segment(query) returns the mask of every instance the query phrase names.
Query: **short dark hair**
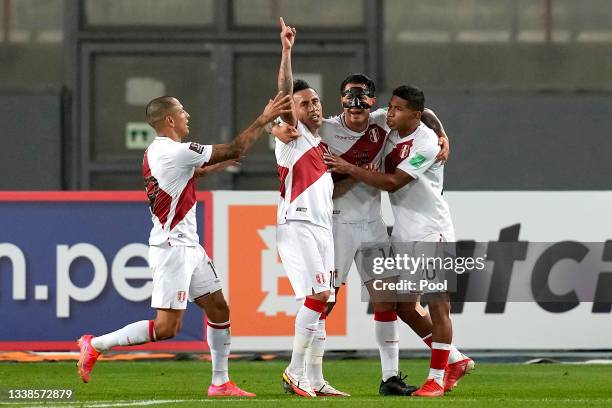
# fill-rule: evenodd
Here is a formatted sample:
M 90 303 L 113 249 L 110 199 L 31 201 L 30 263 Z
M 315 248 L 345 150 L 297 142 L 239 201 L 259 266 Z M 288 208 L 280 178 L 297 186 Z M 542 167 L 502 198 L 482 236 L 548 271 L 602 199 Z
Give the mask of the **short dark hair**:
M 376 88 L 373 80 L 366 75 L 361 73 L 353 73 L 345 78 L 342 82 L 340 89 L 340 93 L 343 94 L 347 84 L 352 83 L 361 84 L 366 85 L 369 91 L 370 97 L 374 97 L 376 93 Z
M 145 114 L 147 121 L 151 126 L 165 117 L 165 116 L 172 108 L 176 106 L 176 102 L 177 98 L 173 96 L 162 96 L 154 99 L 150 101 L 147 105 L 145 109 Z
M 293 83 L 293 93 L 294 93 L 307 89 L 312 89 L 316 92 L 305 80 L 301 79 L 295 79 Z
M 399 97 L 407 101 L 408 105 L 411 109 L 416 110 L 423 112 L 425 104 L 425 97 L 423 92 L 418 88 L 414 86 L 407 85 L 403 85 L 398 87 L 393 90 L 392 95 Z

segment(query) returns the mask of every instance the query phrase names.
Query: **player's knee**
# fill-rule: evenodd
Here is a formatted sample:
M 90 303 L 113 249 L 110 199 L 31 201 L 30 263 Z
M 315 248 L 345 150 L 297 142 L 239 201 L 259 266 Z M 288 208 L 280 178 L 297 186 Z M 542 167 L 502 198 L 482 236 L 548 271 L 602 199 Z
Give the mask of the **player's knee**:
M 331 291 L 324 291 L 311 296 L 314 298 L 320 301 L 324 302 L 328 302 L 329 299 L 331 294 Z
M 403 304 L 399 303 L 397 307 L 397 312 L 399 317 L 405 322 L 410 322 L 414 321 L 423 317 L 417 310 L 414 305 L 408 304 Z
M 450 319 L 450 304 L 446 302 L 429 302 L 429 312 L 433 319 L 441 320 L 445 320 Z
M 216 310 L 220 313 L 229 314 L 229 306 L 227 302 L 224 297 L 220 297 L 215 300 L 215 306 Z
M 225 322 L 230 319 L 229 314 L 229 307 L 226 301 L 223 297 L 214 298 L 214 302 L 212 304 L 212 308 L 207 308 L 206 311 L 208 317 L 212 322 L 219 323 Z

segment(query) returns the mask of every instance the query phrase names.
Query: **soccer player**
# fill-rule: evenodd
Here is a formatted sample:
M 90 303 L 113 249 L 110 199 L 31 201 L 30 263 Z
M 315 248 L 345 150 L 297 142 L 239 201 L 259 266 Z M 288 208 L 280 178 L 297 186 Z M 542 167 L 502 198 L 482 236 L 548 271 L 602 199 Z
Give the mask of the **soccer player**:
M 364 270 L 363 250 L 381 249 L 389 254 L 388 234 L 380 213 L 380 190 L 355 181 L 349 177 L 335 177 L 333 229 L 335 251 L 335 295 L 346 280 L 353 258 L 361 277 L 369 291 L 373 300 L 376 336 L 381 357 L 382 375 L 379 391 L 381 395 L 408 395 L 417 388 L 406 385 L 399 371 L 399 346 L 397 322 L 397 315 L 405 322 L 430 346 L 432 323 L 427 311 L 416 302 L 403 302 L 396 306 L 395 299 L 380 299 L 377 291 L 372 290 L 372 270 Z M 388 129 L 386 122 L 386 110 L 381 109 L 371 112 L 376 102 L 375 86 L 372 80 L 363 74 L 351 74 L 343 81 L 340 88 L 343 114 L 323 120 L 319 133 L 331 152 L 340 155 L 353 164 L 362 165 L 380 162 Z M 320 322 L 317 335 L 306 355 L 306 372 L 312 384 L 323 380 L 322 361 L 325 348 L 325 318 L 331 311 L 335 303 L 329 302 Z M 448 141 L 441 123 L 432 111 L 426 109 L 422 120 L 440 136 L 442 148 L 437 159 L 443 162 L 448 158 Z M 290 49 L 294 42 L 290 42 L 283 46 L 286 57 L 287 77 L 291 75 Z M 383 276 L 375 276 L 387 280 L 396 278 L 392 272 Z M 453 346 L 453 357 L 462 356 Z M 281 18 L 281 26 L 285 33 L 285 26 Z M 380 247 L 373 249 L 373 242 Z M 291 33 L 295 38 L 295 29 Z
M 384 174 L 355 166 L 340 157 L 327 154 L 324 159 L 332 171 L 348 175 L 371 186 L 391 192 L 390 198 L 395 218 L 395 224 L 391 238 L 392 242 L 455 242 L 454 230 L 447 203 L 442 197 L 443 183 L 443 165 L 435 162 L 439 149 L 437 135 L 420 121 L 424 110 L 424 94 L 417 87 L 401 86 L 394 90 L 388 108 L 387 123 L 391 129 L 384 152 Z M 432 351 L 428 378 L 424 385 L 412 394 L 416 396 L 436 397 L 441 396 L 455 385 L 461 376 L 473 368 L 474 362 L 457 351 L 456 361 L 450 364 L 461 368 L 461 372 L 450 372 L 447 368 L 452 347 L 452 325 L 450 319 L 450 302 L 446 293 L 438 293 L 438 301 L 428 302 L 433 325 L 432 329 L 431 344 Z
M 390 246 L 386 227 L 382 219 L 380 190 L 342 174 L 335 173 L 333 230 L 335 251 L 336 295 L 345 281 L 354 260 L 362 281 L 370 293 L 374 310 L 375 332 L 381 358 L 382 378 L 379 388 L 380 395 L 409 395 L 418 388 L 406 384 L 399 370 L 399 336 L 397 322 L 398 314 L 421 338 L 431 333 L 431 321 L 427 312 L 415 302 L 396 305 L 395 299 L 386 298 L 372 288 L 374 278 L 388 282 L 396 280 L 397 274 L 391 271 L 375 277 L 362 254 L 369 252 L 389 254 Z M 330 151 L 357 166 L 378 165 L 382 159 L 383 149 L 389 129 L 386 123 L 386 109 L 371 110 L 376 103 L 376 90 L 374 82 L 364 74 L 351 74 L 344 79 L 340 87 L 342 114 L 323 121 L 320 132 Z M 425 116 L 430 127 L 437 129 L 444 148 L 437 159 L 445 161 L 448 156 L 448 141 L 441 124 L 433 112 L 428 109 Z M 331 313 L 334 303 L 329 303 L 327 314 Z
M 381 359 L 382 375 L 379 391 L 380 395 L 409 395 L 417 387 L 405 384 L 399 371 L 399 337 L 397 325 L 397 317 L 410 326 L 415 333 L 431 348 L 432 321 L 427 311 L 416 301 L 404 300 L 396 304 L 394 299 L 386 299 L 388 293 L 382 294 L 372 288 L 374 279 L 386 281 L 395 279 L 397 273 L 391 272 L 374 276 L 362 254 L 369 251 L 389 253 L 388 237 L 380 211 L 380 191 L 345 175 L 334 173 L 336 179 L 334 194 L 334 228 L 336 279 L 336 293 L 346 281 L 348 272 L 354 259 L 359 274 L 370 294 L 374 308 L 375 330 Z M 331 153 L 339 155 L 349 162 L 359 166 L 369 163 L 379 164 L 382 158 L 383 148 L 389 128 L 386 123 L 386 109 L 371 110 L 376 102 L 376 90 L 374 82 L 364 74 L 352 74 L 343 80 L 340 88 L 343 111 L 341 115 L 324 120 L 320 130 L 321 137 L 327 144 Z M 438 135 L 441 148 L 435 160 L 442 164 L 448 159 L 448 139 L 441 123 L 432 110 L 424 109 L 421 120 Z M 452 345 L 446 374 L 450 388 L 465 372 L 467 363 L 474 364 Z M 327 311 L 328 316 L 334 304 L 329 303 Z
M 324 146 L 318 134 L 323 117 L 321 102 L 317 92 L 304 81 L 293 82 L 290 63 L 291 48 L 295 39 L 296 29 L 285 25 L 281 17 L 281 36 L 282 50 L 278 81 L 279 91 L 293 97 L 293 110 L 281 116 L 282 121 L 272 129 L 276 142 L 275 153 L 280 181 L 280 197 L 277 220 L 277 248 L 285 270 L 298 300 L 305 299 L 295 318 L 295 330 L 291 362 L 282 375 L 286 390 L 304 397 L 331 396 L 349 396 L 334 388 L 321 376 L 310 380 L 306 372 L 306 355 L 315 339 L 319 340 L 326 335 L 320 328 L 323 313 L 332 294 L 334 261 L 332 227 L 332 207 L 333 181 L 323 161 Z
M 90 374 L 100 354 L 116 346 L 128 346 L 169 339 L 177 335 L 180 328 L 188 300 L 197 304 L 207 315 L 207 341 L 210 348 L 212 361 L 212 382 L 208 390 L 208 396 L 244 396 L 251 397 L 255 395 L 241 389 L 228 378 L 228 357 L 231 340 L 230 331 L 229 309 L 222 292 L 220 280 L 212 262 L 199 243 L 196 224 L 196 209 L 194 168 L 241 158 L 262 133 L 264 126 L 291 107 L 291 98 L 279 94 L 267 104 L 260 116 L 245 130 L 229 144 L 203 145 L 181 141 L 189 134 L 189 114 L 178 99 L 167 96 L 156 98 L 149 102 L 146 108 L 146 120 L 156 131 L 157 137 L 145 151 L 142 168 L 153 224 L 149 240 L 149 263 L 153 273 L 153 286 L 151 306 L 157 310 L 155 320 L 144 320 L 132 323 L 116 331 L 96 337 L 86 333 L 78 340 L 80 358 L 77 364 L 79 374 L 84 382 L 90 382 Z

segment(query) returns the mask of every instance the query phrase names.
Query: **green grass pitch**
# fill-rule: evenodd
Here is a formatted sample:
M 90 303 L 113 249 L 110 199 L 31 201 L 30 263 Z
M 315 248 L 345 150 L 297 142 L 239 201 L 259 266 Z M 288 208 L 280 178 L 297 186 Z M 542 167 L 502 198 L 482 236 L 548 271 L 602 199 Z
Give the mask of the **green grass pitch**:
M 70 401 L 56 402 L 1 400 L 0 406 L 15 407 L 135 407 L 140 406 L 185 408 L 222 405 L 228 407 L 262 406 L 267 407 L 316 405 L 320 406 L 367 407 L 446 406 L 454 408 L 484 406 L 488 408 L 529 406 L 534 407 L 612 407 L 612 365 L 527 365 L 478 363 L 473 373 L 463 379 L 456 390 L 442 398 L 430 399 L 411 397 L 382 397 L 377 394 L 379 379 L 379 362 L 375 360 L 331 360 L 325 364 L 326 377 L 335 387 L 353 394 L 349 399 L 328 398 L 306 399 L 283 393 L 281 386 L 281 374 L 287 363 L 283 361 L 262 362 L 230 361 L 230 376 L 238 385 L 259 395 L 254 399 L 211 399 L 206 397 L 206 389 L 210 381 L 210 363 L 203 361 L 139 362 L 99 362 L 94 370 L 90 384 L 83 384 L 78 378 L 74 363 L 0 363 L 0 385 L 6 396 L 6 389 L 74 389 L 76 398 Z M 402 360 L 400 365 L 411 384 L 421 384 L 427 374 L 428 360 Z

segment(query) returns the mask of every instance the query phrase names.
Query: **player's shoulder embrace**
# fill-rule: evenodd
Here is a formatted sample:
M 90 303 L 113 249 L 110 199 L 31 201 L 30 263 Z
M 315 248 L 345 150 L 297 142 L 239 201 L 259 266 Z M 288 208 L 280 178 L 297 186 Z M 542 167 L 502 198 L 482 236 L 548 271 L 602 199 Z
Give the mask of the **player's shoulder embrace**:
M 433 140 L 437 145 L 437 141 L 438 137 L 434 130 L 433 130 L 424 124 L 422 122 L 419 126 L 417 133 L 415 135 L 415 139 L 419 139 L 423 141 L 428 141 Z
M 370 120 L 378 124 L 386 124 L 386 117 L 388 109 L 385 107 L 381 108 L 379 108 L 375 110 L 370 113 Z
M 439 148 L 438 137 L 436 133 L 431 129 L 422 123 L 415 135 L 414 140 L 414 144 L 419 146 L 426 147 L 437 150 Z

